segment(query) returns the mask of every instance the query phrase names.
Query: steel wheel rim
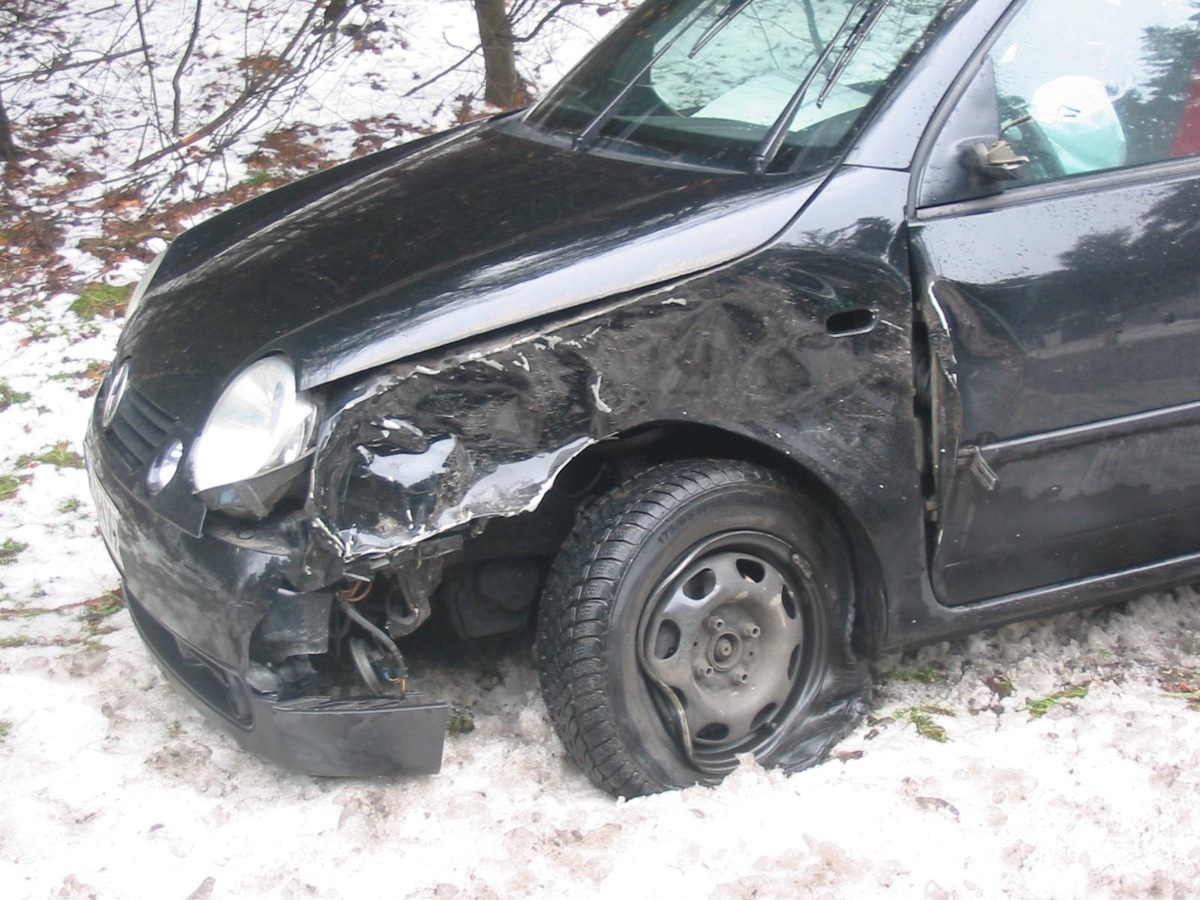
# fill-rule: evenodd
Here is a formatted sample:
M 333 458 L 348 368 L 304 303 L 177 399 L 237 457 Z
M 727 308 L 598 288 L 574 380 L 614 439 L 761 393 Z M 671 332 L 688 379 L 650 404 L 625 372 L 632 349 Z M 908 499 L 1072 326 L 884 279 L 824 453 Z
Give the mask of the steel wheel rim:
M 793 549 L 783 541 L 763 532 L 741 531 L 714 536 L 693 547 L 649 598 L 639 629 L 639 660 L 664 721 L 693 764 L 705 771 L 724 772 L 734 768 L 736 754 L 762 751 L 796 707 L 814 661 L 812 603 L 806 599 L 811 584 Z

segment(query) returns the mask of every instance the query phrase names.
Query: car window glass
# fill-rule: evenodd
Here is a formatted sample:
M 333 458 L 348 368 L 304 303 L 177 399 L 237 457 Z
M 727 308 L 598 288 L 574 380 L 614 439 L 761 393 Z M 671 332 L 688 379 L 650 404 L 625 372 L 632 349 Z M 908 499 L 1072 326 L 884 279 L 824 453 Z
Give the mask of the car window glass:
M 822 165 L 834 157 L 866 109 L 897 78 L 944 9 L 955 5 L 955 0 L 754 0 L 745 1 L 654 0 L 641 7 L 525 117 L 527 123 L 548 131 L 579 135 L 596 123 L 597 138 L 606 150 L 636 151 L 659 159 L 743 170 L 801 85 L 809 85 L 797 112 L 789 121 L 777 169 Z
M 1030 0 L 1003 33 L 991 52 L 1001 117 L 1001 132 L 1018 154 L 1030 157 L 1021 181 L 1028 183 L 1153 162 L 1200 153 L 1200 0 Z
M 669 35 L 654 48 L 666 50 L 649 74 L 653 88 L 663 103 L 678 114 L 730 120 L 765 126 L 773 123 L 842 22 L 847 11 L 838 4 L 803 4 L 792 0 L 761 0 L 752 4 L 710 41 L 704 52 L 692 54 L 693 42 L 685 40 L 668 45 Z M 890 73 L 900 55 L 890 56 L 877 45 L 872 52 L 856 53 L 829 99 L 818 106 L 813 96 L 789 126 L 793 132 L 817 122 L 863 106 L 871 99 L 873 87 Z M 928 22 L 909 16 L 916 33 L 897 34 L 901 55 L 920 34 Z M 709 16 L 715 16 L 720 6 L 714 7 Z M 879 24 L 881 36 L 887 25 Z

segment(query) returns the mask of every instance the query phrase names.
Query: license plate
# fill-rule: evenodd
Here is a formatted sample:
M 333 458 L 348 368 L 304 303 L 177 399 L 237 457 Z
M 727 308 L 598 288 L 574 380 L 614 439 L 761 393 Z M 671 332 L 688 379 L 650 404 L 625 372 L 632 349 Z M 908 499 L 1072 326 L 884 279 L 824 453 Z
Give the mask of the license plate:
M 124 570 L 120 555 L 119 536 L 119 526 L 120 516 L 115 505 L 104 488 L 96 479 L 89 465 L 88 473 L 91 492 L 95 502 L 97 517 L 102 537 L 108 550 L 119 570 Z

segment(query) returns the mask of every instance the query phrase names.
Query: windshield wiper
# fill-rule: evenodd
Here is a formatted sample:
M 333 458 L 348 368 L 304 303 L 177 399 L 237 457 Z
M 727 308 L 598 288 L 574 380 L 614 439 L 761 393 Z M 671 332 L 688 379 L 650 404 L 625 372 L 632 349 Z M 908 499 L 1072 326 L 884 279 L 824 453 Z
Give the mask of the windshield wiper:
M 689 22 L 678 30 L 620 89 L 616 94 L 589 122 L 573 141 L 572 149 L 577 152 L 583 152 L 590 148 L 603 128 L 613 117 L 619 105 L 638 82 L 679 40 L 687 32 L 723 0 L 712 0 L 697 11 Z M 753 0 L 732 0 L 691 50 L 691 54 L 695 53 L 723 27 L 725 22 L 742 11 Z
M 841 48 L 817 98 L 816 105 L 821 107 L 891 0 L 855 0 L 840 26 L 773 124 L 751 160 L 751 171 L 758 176 L 767 171 L 782 147 L 788 128 L 813 83 L 835 48 L 841 43 Z M 864 6 L 862 13 L 855 24 L 851 25 L 855 17 Z
M 876 24 L 891 0 L 879 0 L 866 11 L 848 38 L 829 75 L 816 102 L 818 107 L 822 106 L 828 95 Z
M 699 38 L 687 54 L 687 59 L 692 59 L 736 17 L 754 0 L 730 0 L 725 8 Z

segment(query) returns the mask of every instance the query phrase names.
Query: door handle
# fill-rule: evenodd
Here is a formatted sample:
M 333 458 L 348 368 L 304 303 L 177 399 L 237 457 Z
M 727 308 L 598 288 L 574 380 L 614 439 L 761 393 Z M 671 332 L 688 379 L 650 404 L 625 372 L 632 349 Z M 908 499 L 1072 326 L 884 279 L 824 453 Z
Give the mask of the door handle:
M 873 329 L 878 321 L 875 311 L 870 308 L 863 307 L 839 311 L 829 314 L 825 321 L 825 326 L 828 333 L 833 336 L 849 336 L 867 333 Z

